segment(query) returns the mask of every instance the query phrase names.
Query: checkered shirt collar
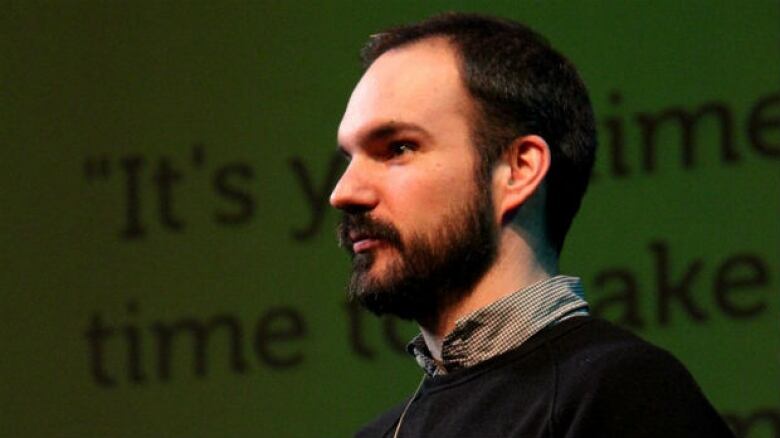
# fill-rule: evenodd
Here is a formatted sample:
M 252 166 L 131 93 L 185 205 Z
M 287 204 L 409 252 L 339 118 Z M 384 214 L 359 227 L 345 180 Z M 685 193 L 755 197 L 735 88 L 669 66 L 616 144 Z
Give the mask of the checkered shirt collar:
M 421 335 L 416 336 L 406 347 L 410 354 L 414 355 L 419 365 L 430 375 L 441 374 L 472 366 L 517 347 L 543 328 L 573 316 L 587 314 L 588 304 L 583 298 L 583 287 L 580 278 L 559 275 L 534 284 L 511 294 L 458 320 L 453 331 L 444 338 L 442 349 L 443 365 L 437 366 Z

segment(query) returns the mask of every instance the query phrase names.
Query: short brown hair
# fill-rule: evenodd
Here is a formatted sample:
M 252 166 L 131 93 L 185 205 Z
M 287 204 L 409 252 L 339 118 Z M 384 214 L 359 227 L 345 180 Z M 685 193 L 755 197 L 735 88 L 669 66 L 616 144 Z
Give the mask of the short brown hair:
M 572 63 L 551 47 L 546 39 L 525 25 L 512 21 L 475 14 L 445 13 L 418 23 L 392 28 L 371 37 L 361 52 L 364 68 L 368 67 L 386 51 L 432 37 L 445 37 L 454 45 L 461 62 L 461 72 L 466 86 L 476 103 L 480 114 L 475 122 L 474 139 L 480 158 L 479 183 L 489 183 L 494 165 L 515 138 L 536 133 L 546 140 L 551 150 L 551 165 L 546 177 L 545 232 L 550 245 L 560 254 L 566 235 L 587 188 L 594 161 L 597 141 L 593 112 L 586 88 Z

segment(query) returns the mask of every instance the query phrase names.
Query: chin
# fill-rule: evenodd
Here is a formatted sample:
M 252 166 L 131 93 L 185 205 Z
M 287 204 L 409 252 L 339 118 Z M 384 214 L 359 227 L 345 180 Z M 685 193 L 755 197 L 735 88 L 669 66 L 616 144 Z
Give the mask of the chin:
M 389 266 L 396 260 L 397 254 L 391 253 L 390 248 L 384 247 L 379 248 L 374 248 L 354 255 L 354 263 L 357 267 L 359 264 L 364 272 L 373 276 L 380 275 L 387 271 Z

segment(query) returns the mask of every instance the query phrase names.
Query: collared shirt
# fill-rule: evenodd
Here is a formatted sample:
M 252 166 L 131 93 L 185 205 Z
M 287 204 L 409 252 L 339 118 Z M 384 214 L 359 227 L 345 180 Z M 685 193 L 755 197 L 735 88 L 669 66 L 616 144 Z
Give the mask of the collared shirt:
M 579 278 L 559 275 L 534 284 L 511 294 L 458 320 L 453 331 L 444 338 L 442 346 L 442 364 L 437 364 L 426 345 L 422 335 L 416 336 L 407 347 L 410 354 L 414 355 L 419 365 L 431 376 L 472 366 L 517 347 L 546 326 L 554 324 L 570 317 L 588 314 L 588 305 L 583 296 L 583 287 Z

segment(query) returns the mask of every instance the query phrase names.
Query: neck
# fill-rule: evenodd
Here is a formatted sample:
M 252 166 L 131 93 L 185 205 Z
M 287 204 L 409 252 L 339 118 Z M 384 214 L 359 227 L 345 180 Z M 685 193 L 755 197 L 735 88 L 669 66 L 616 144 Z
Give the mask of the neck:
M 458 320 L 510 294 L 533 284 L 547 279 L 557 274 L 557 260 L 555 256 L 542 256 L 528 244 L 528 240 L 520 236 L 515 230 L 505 229 L 500 236 L 499 253 L 495 262 L 465 298 L 439 311 L 435 321 L 418 321 L 427 346 L 436 359 L 440 359 L 442 341 L 454 328 Z
M 435 334 L 426 329 L 425 327 L 421 326 L 421 333 L 426 344 L 434 360 L 441 362 L 442 360 L 442 353 L 441 353 L 443 342 L 443 337 Z

